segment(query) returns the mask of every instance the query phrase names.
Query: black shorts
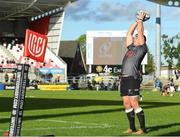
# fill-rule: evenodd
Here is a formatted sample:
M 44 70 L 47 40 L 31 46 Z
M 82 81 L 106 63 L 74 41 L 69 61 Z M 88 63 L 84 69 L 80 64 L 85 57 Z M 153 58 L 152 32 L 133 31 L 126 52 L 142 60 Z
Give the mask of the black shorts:
M 139 95 L 141 80 L 142 79 L 134 79 L 134 77 L 123 77 L 121 78 L 120 87 L 120 92 L 121 94 L 119 95 L 124 96 L 135 96 Z

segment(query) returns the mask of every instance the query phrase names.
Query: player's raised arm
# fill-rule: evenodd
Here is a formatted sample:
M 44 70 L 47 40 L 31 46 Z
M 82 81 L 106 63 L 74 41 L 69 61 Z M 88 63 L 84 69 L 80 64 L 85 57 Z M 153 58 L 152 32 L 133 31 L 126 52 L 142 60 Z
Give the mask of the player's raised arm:
M 137 28 L 138 36 L 137 34 L 138 40 L 139 45 L 143 45 L 145 43 L 144 32 L 143 20 L 146 14 L 145 12 L 140 12 L 139 16 L 138 16 L 136 21 L 137 23 Z
M 131 44 L 133 43 L 133 35 L 136 28 L 138 24 L 137 22 L 134 22 L 130 27 L 127 33 L 126 40 L 126 47 L 127 47 Z

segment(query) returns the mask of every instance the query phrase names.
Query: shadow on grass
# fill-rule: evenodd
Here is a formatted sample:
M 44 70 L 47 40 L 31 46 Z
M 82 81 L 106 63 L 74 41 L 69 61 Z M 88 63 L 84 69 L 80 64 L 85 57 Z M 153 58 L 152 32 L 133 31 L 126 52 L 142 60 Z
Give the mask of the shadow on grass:
M 177 132 L 172 132 L 159 135 L 161 136 L 178 136 L 179 137 L 180 135 L 180 131 L 175 131 Z
M 124 109 L 120 108 L 122 109 L 115 109 L 99 110 L 84 111 L 82 112 L 83 111 L 75 112 L 71 112 L 59 114 L 47 114 L 41 115 L 29 116 L 25 116 L 23 117 L 23 121 L 26 120 L 35 120 L 40 119 L 53 118 L 57 117 L 70 116 L 86 115 L 96 114 L 107 113 L 115 112 L 124 111 Z M 4 123 L 10 121 L 10 118 L 2 118 L 4 119 L 0 119 L 0 123 Z
M 170 128 L 176 126 L 180 126 L 180 123 L 173 123 L 171 124 L 162 125 L 156 126 L 148 127 L 148 132 L 157 131 L 157 130 L 166 129 L 167 127 L 167 131 L 169 127 Z M 180 131 L 176 131 L 174 132 L 166 133 L 158 135 L 159 136 L 176 136 L 180 135 Z
M 121 100 L 104 100 L 86 99 L 63 99 L 37 98 L 26 98 L 25 101 L 24 109 L 27 110 L 38 110 L 45 109 L 68 108 L 77 107 L 94 106 L 122 106 L 122 104 L 123 104 Z M 141 102 L 141 104 L 143 107 L 144 108 L 152 108 L 161 107 L 176 106 L 180 105 L 180 102 Z M 0 112 L 8 112 L 12 110 L 12 108 L 13 98 L 5 97 L 0 97 Z
M 49 114 L 30 116 L 25 116 L 24 115 L 23 120 L 32 120 L 49 118 L 65 116 L 72 116 L 81 115 L 96 114 L 107 113 L 124 111 L 124 108 L 120 107 L 121 106 L 122 106 L 122 102 L 120 99 L 119 101 L 113 100 L 104 100 L 76 99 L 58 99 L 38 98 L 27 98 L 26 97 L 24 110 L 33 110 L 54 109 L 59 108 L 57 109 L 66 108 L 83 107 L 88 106 L 119 106 L 119 108 L 114 109 L 110 109 L 96 110 L 83 111 L 79 108 L 79 112 L 70 112 L 59 114 Z M 142 105 L 144 109 L 155 108 L 161 107 L 176 106 L 180 105 L 180 102 L 142 102 L 141 105 Z M 11 113 L 13 99 L 11 98 L 5 97 L 1 97 L 0 100 L 0 112 L 9 112 Z M 9 118 L 1 118 L 0 121 L 0 123 L 4 123 L 10 121 Z
M 94 106 L 105 105 L 103 106 L 115 105 L 119 106 L 122 105 L 122 101 L 105 100 L 85 99 L 59 99 L 41 98 L 26 98 L 25 100 L 24 109 L 27 110 L 32 110 L 47 109 L 64 108 L 82 107 L 89 106 Z M 0 112 L 6 112 L 11 111 L 12 107 L 13 100 L 12 98 L 4 97 L 0 97 Z

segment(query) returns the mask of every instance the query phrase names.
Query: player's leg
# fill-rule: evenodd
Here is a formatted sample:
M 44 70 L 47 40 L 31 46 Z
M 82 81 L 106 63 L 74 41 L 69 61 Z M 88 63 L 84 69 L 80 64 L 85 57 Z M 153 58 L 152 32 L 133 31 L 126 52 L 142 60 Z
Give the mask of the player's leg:
M 132 106 L 136 114 L 140 124 L 140 130 L 135 133 L 138 134 L 144 134 L 142 133 L 146 132 L 145 123 L 145 118 L 143 109 L 140 107 L 139 102 L 139 97 L 140 93 L 139 95 L 140 89 L 140 85 L 141 81 L 138 79 L 134 79 L 132 83 L 133 83 L 132 89 L 132 93 L 130 97 L 131 106 Z
M 125 77 L 121 78 L 121 82 L 120 91 L 123 102 L 124 108 L 125 108 L 125 112 L 127 116 L 129 123 L 129 129 L 124 132 L 125 133 L 131 133 L 135 131 L 136 131 L 135 124 L 135 114 L 130 102 L 129 93 L 129 85 L 128 87 L 129 79 L 127 78 L 123 78 Z
M 121 97 L 123 98 L 123 104 L 125 108 L 125 112 L 127 116 L 129 123 L 129 129 L 128 129 L 123 133 L 131 133 L 136 131 L 135 124 L 135 116 L 134 109 L 131 107 L 130 100 L 129 96 L 125 96 Z
M 131 96 L 131 104 L 133 108 L 134 109 L 140 124 L 140 130 L 139 130 L 134 134 L 144 134 L 142 133 L 146 132 L 145 123 L 145 118 L 143 109 L 139 106 L 139 100 L 138 96 Z

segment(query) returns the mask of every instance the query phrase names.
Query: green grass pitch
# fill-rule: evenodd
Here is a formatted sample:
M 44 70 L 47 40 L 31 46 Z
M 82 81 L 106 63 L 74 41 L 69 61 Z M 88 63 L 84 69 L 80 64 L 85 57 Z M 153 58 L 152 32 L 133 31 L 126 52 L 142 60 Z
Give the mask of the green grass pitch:
M 119 95 L 119 91 L 90 91 L 86 90 L 68 91 L 37 91 L 26 91 L 26 97 L 24 107 L 23 121 L 22 123 L 21 136 L 41 136 L 45 135 L 66 136 L 126 136 L 122 132 L 128 128 L 128 123 L 126 115 L 125 115 L 121 97 Z M 180 92 L 176 92 L 173 96 L 160 96 L 160 92 L 153 92 L 149 90 L 142 91 L 143 99 L 140 103 L 145 112 L 146 120 L 146 124 L 149 132 L 143 135 L 147 136 L 176 136 L 180 135 Z M 0 91 L 0 136 L 9 129 L 9 126 L 11 113 L 13 97 L 13 91 Z M 136 127 L 139 128 L 139 123 L 136 117 Z

